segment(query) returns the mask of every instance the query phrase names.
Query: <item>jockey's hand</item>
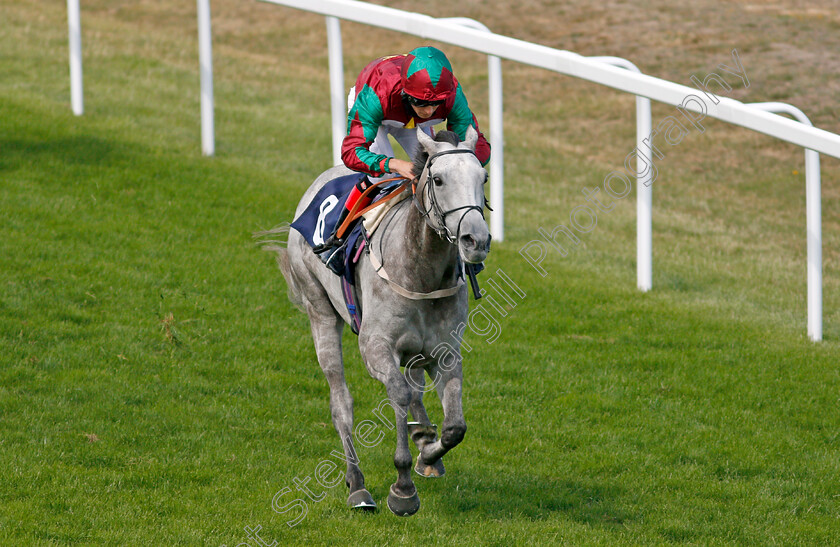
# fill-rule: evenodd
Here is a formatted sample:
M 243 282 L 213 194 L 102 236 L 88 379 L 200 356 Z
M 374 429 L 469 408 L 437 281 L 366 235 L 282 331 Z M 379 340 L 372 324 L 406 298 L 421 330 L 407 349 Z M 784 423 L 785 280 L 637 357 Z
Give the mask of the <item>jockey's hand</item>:
M 414 178 L 413 169 L 413 164 L 408 161 L 395 158 L 392 158 L 388 165 L 391 172 L 405 178 L 410 180 Z

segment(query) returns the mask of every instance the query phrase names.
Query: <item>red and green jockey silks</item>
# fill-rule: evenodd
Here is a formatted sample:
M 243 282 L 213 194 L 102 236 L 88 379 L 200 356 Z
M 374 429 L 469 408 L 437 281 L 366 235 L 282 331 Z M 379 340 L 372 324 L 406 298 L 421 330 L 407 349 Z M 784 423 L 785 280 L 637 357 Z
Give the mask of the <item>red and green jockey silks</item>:
M 430 119 L 446 120 L 448 130 L 453 131 L 463 140 L 470 124 L 480 133 L 475 153 L 484 166 L 490 159 L 490 146 L 481 132 L 460 85 L 452 74 L 451 66 L 441 51 L 425 47 L 414 50 L 408 54 L 377 59 L 364 68 L 356 82 L 356 100 L 348 115 L 347 135 L 342 144 L 342 161 L 350 169 L 376 176 L 388 173 L 388 157 L 369 151 L 382 123 L 410 128 L 427 121 L 416 116 L 412 108 L 403 97 L 403 90 L 419 99 L 432 101 L 443 100 Z

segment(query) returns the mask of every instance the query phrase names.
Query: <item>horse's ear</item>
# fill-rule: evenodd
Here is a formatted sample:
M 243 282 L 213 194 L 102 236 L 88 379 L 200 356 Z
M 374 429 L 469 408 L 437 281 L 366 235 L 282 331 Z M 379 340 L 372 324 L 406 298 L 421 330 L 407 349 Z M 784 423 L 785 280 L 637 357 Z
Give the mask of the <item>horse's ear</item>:
M 432 155 L 436 153 L 436 144 L 434 140 L 425 133 L 422 129 L 418 127 L 417 130 L 417 137 L 419 142 L 429 155 Z
M 471 150 L 475 151 L 477 145 L 478 139 L 478 133 L 471 124 L 466 131 L 466 137 L 462 144 Z

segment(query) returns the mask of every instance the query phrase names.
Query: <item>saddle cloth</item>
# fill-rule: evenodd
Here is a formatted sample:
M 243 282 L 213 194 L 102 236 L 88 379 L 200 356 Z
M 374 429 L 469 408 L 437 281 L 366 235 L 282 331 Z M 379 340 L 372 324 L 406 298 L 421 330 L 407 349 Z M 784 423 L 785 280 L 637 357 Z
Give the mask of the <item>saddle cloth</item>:
M 329 269 L 341 277 L 344 299 L 351 317 L 351 330 L 358 335 L 361 319 L 361 313 L 356 304 L 355 285 L 355 267 L 370 234 L 377 228 L 385 213 L 398 202 L 410 195 L 407 191 L 398 198 L 369 211 L 365 214 L 362 222 L 357 222 L 340 246 L 323 252 L 320 256 L 322 260 Z M 311 247 L 321 244 L 335 229 L 348 197 L 354 186 L 366 176 L 360 173 L 354 173 L 331 180 L 320 189 L 298 218 L 290 226 L 300 233 Z M 383 187 L 373 198 L 374 203 L 399 188 L 400 184 L 397 180 L 394 184 Z
M 330 181 L 319 190 L 304 211 L 292 222 L 291 227 L 300 233 L 311 247 L 321 244 L 334 232 L 338 219 L 351 190 L 359 182 L 366 176 L 361 173 L 354 173 L 349 175 L 339 177 Z
M 329 181 L 319 190 L 301 214 L 292 222 L 291 227 L 298 231 L 312 248 L 319 245 L 333 233 L 349 195 L 355 185 L 366 176 L 361 173 L 353 173 Z M 335 273 L 346 278 L 349 283 L 355 284 L 354 267 L 358 257 L 357 251 L 359 244 L 372 234 L 388 210 L 401 200 L 410 197 L 409 192 L 403 192 L 398 198 L 373 209 L 364 214 L 363 221 L 357 223 L 345 237 L 345 243 L 338 247 L 325 251 L 320 255 L 323 262 Z M 372 203 L 376 203 L 401 186 L 400 180 L 384 186 L 373 195 Z

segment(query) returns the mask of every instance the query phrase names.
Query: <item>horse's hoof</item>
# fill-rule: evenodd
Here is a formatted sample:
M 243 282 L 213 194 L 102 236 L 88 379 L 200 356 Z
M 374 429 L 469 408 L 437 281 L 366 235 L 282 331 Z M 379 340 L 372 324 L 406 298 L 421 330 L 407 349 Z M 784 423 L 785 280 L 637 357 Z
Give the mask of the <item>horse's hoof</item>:
M 416 490 L 413 495 L 406 497 L 399 496 L 394 489 L 394 485 L 391 485 L 390 492 L 387 500 L 387 504 L 390 510 L 397 516 L 410 516 L 416 513 L 420 507 L 420 500 Z
M 348 506 L 353 509 L 365 511 L 376 511 L 376 505 L 371 495 L 365 488 L 352 492 L 348 498 Z
M 422 454 L 418 454 L 417 461 L 414 469 L 417 474 L 427 478 L 435 478 L 443 476 L 445 473 L 445 468 L 441 457 L 433 465 L 425 464 L 422 460 Z

